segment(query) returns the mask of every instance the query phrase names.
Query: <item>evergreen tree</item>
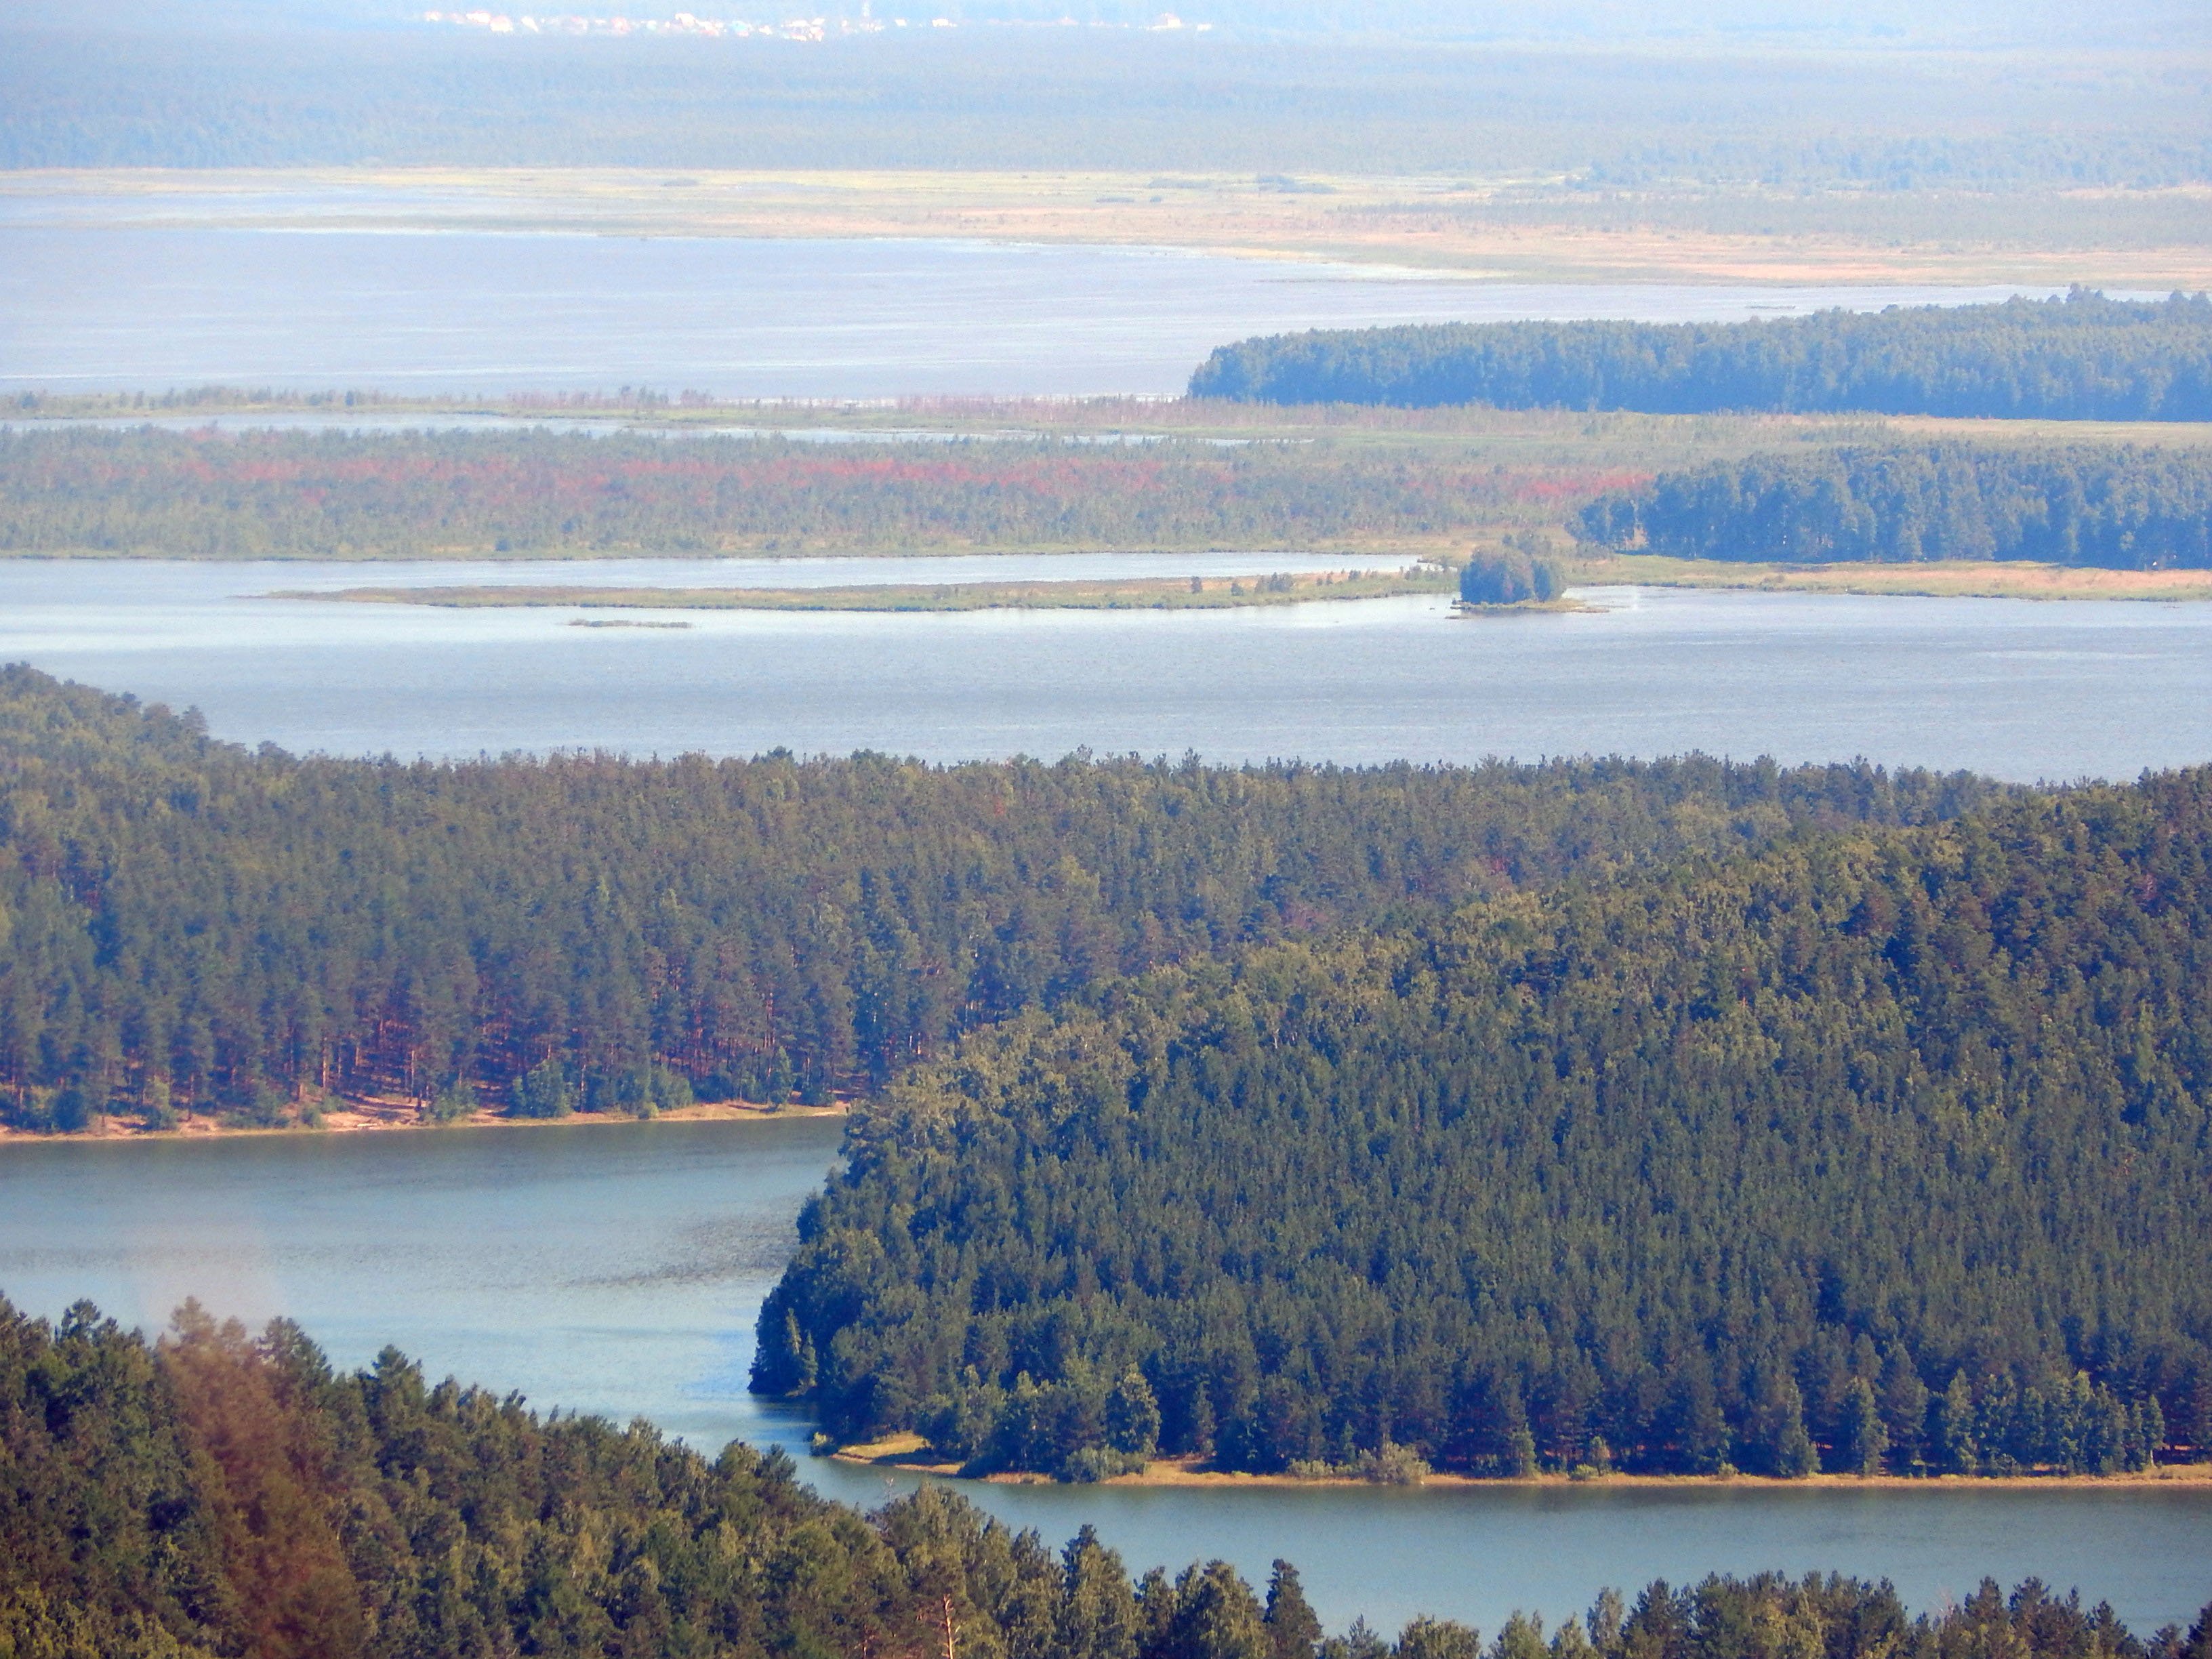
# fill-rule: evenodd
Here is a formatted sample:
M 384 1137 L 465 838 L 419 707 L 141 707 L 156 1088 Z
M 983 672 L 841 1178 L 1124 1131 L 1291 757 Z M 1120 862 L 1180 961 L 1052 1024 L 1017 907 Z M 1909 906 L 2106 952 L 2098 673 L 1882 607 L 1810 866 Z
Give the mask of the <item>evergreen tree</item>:
M 1305 1599 L 1296 1568 L 1279 1558 L 1273 1563 L 1265 1605 L 1264 1620 L 1269 1659 L 1315 1659 L 1323 1633 L 1320 1621 Z
M 1903 1347 L 1893 1342 L 1884 1359 L 1880 1404 L 1892 1465 L 1901 1472 L 1910 1472 L 1921 1465 L 1929 1408 L 1929 1391 Z
M 1982 1461 L 1982 1451 L 1976 1431 L 1976 1412 L 1973 1394 L 1963 1371 L 1957 1371 L 1936 1405 L 1936 1439 L 1942 1467 L 1948 1473 L 1971 1474 L 1979 1471 Z
M 1765 1473 L 1781 1478 L 1799 1478 L 1819 1472 L 1819 1459 L 1805 1423 L 1802 1396 L 1796 1379 L 1784 1365 L 1771 1364 L 1761 1366 L 1752 1409 L 1752 1446 Z
M 1136 1659 L 1138 1620 L 1135 1596 L 1119 1554 L 1100 1543 L 1094 1528 L 1086 1523 L 1062 1553 L 1063 1594 L 1055 1625 L 1055 1659 Z
M 1161 1425 L 1160 1413 L 1154 1392 L 1140 1370 L 1132 1367 L 1117 1380 L 1104 1405 L 1104 1430 L 1106 1443 L 1115 1450 L 1136 1457 L 1149 1457 L 1157 1447 Z
M 1854 1376 L 1847 1390 L 1844 1407 L 1844 1431 L 1838 1449 L 1844 1468 L 1864 1477 L 1882 1474 L 1889 1448 L 1888 1435 L 1872 1389 L 1864 1378 Z

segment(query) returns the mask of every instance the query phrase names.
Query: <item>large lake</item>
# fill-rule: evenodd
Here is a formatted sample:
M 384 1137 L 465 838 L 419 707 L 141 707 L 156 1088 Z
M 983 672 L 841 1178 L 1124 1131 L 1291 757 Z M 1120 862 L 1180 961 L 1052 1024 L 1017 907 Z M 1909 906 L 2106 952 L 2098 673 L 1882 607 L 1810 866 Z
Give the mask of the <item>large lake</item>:
M 574 628 L 565 609 L 453 610 L 270 599 L 272 589 L 493 581 L 735 585 L 1259 571 L 1324 562 L 1270 554 L 1128 558 L 611 562 L 594 564 L 297 565 L 0 561 L 0 658 L 206 713 L 219 736 L 302 750 L 441 756 L 588 747 L 645 753 L 883 750 L 939 760 L 1093 751 L 1358 763 L 1685 752 L 1972 768 L 2016 781 L 2110 776 L 2212 760 L 2212 605 L 2124 602 L 2053 603 L 1626 590 L 1593 592 L 1601 612 L 1455 620 L 1440 598 L 1206 612 L 694 613 L 685 631 Z
M 824 1492 L 871 1505 L 904 1483 L 804 1455 L 805 1423 L 744 1393 L 755 1310 L 792 1244 L 791 1218 L 835 1157 L 841 1129 L 833 1120 L 754 1123 L 617 1125 L 269 1138 L 234 1143 L 0 1144 L 0 1286 L 21 1308 L 49 1316 L 88 1296 L 125 1321 L 157 1328 L 185 1295 L 256 1321 L 280 1312 L 299 1320 L 345 1365 L 364 1364 L 389 1340 L 447 1372 L 550 1405 L 646 1417 L 709 1449 L 733 1437 L 787 1446 Z M 2190 1618 L 2212 1595 L 2212 1486 L 2160 1490 L 2000 1489 L 1936 1484 L 1902 1491 L 1610 1488 L 1245 1491 L 968 1486 L 969 1495 L 1002 1517 L 1062 1541 L 1088 1520 L 1138 1569 L 1219 1555 L 1259 1580 L 1277 1555 L 1296 1561 L 1324 1619 L 1339 1628 L 1359 1613 L 1389 1631 L 1419 1610 L 1457 1616 L 1492 1631 L 1516 1605 L 1557 1617 L 1584 1608 L 1603 1586 L 1696 1579 L 1710 1571 L 1834 1569 L 1890 1577 L 1917 1608 L 1965 1596 L 1985 1572 L 2010 1583 L 2030 1574 L 2110 1601 L 2139 1632 Z
M 53 200 L 0 198 L 0 389 L 149 390 L 206 385 L 474 393 L 690 387 L 726 397 L 865 398 L 918 394 L 1042 395 L 1177 392 L 1212 347 L 1255 332 L 1416 321 L 1595 317 L 1704 320 L 2002 297 L 2015 289 L 1527 284 L 1466 281 L 1378 269 L 1148 250 L 939 240 L 768 240 L 457 232 L 243 229 L 69 222 Z

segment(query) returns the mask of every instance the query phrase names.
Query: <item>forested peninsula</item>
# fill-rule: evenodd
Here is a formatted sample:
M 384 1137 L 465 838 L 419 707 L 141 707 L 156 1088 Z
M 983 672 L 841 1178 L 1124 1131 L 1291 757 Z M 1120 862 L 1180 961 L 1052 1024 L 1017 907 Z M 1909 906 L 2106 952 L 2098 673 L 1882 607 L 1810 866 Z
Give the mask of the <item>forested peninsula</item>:
M 1613 321 L 1421 325 L 1263 337 L 1218 349 L 1190 379 L 1191 397 L 1289 404 L 1448 405 L 1632 410 L 1662 414 L 1857 411 L 1963 417 L 2212 421 L 2212 296 L 2176 295 L 2163 302 L 2138 304 L 2077 289 L 2064 297 L 1977 306 L 1893 307 L 1870 313 L 1834 309 L 1804 317 L 1723 324 L 1658 325 Z
M 2200 991 L 2212 970 L 2212 770 L 2116 787 L 2003 797 L 1941 823 L 1808 830 L 1735 858 L 1692 853 L 1667 870 L 1496 895 L 1401 928 L 1266 945 L 1099 988 L 1073 1007 L 1018 1017 L 899 1079 L 854 1122 L 848 1161 L 802 1218 L 802 1249 L 762 1310 L 756 1388 L 811 1400 L 837 1440 L 911 1431 L 967 1468 L 1106 1475 L 1164 1452 L 1236 1470 L 1711 1473 L 2118 1471 L 2212 1447 L 2211 1021 Z
M 787 1456 L 732 1443 L 711 1460 L 639 1424 L 532 1412 L 520 1398 L 428 1379 L 391 1347 L 360 1372 L 339 1373 L 296 1327 L 279 1321 L 255 1337 L 189 1304 L 155 1343 L 77 1304 L 56 1326 L 0 1306 L 0 1651 L 33 1659 L 452 1659 L 519 1653 L 561 1659 L 787 1659 L 789 1656 L 953 1654 L 973 1659 L 1764 1659 L 1779 1632 L 1809 1637 L 1828 1659 L 2212 1659 L 2212 1607 L 2191 1626 L 2138 1636 L 2111 1611 L 2029 1581 L 2006 1595 L 1989 1580 L 1962 1605 L 1912 1618 L 1890 1587 L 1835 1576 L 1717 1577 L 1680 1589 L 1654 1583 L 1629 1603 L 1612 1590 L 1547 1638 L 1540 1620 L 1515 1614 L 1488 1644 L 1463 1624 L 1416 1618 L 1392 1644 L 1364 1626 L 1326 1638 L 1291 1564 L 1277 1561 L 1264 1597 L 1222 1561 L 1132 1577 L 1088 1527 L 1057 1553 L 931 1486 L 867 1516 L 813 1495 Z
M 874 1089 L 961 1031 L 1082 996 L 1105 980 L 1258 941 L 1376 924 L 1413 908 L 1771 842 L 1813 823 L 1915 823 L 1951 816 L 1997 792 L 1984 781 L 1869 768 L 1583 761 L 1536 767 L 1221 768 L 1134 758 L 933 767 L 884 757 L 642 762 L 588 755 L 453 765 L 293 757 L 211 741 L 198 721 L 13 667 L 0 682 L 0 1111 L 20 1127 L 72 1130 L 105 1115 L 166 1127 L 188 1112 L 244 1123 L 295 1123 L 335 1097 L 399 1096 L 433 1116 L 495 1104 L 525 1115 L 649 1109 L 691 1097 L 817 1103 Z
M 1644 489 L 1608 494 L 1580 510 L 1577 533 L 1597 546 L 1683 558 L 1797 563 L 2021 561 L 2122 570 L 2202 569 L 2212 567 L 2212 454 L 2102 445 L 2015 448 L 1953 443 L 1850 447 L 1804 453 L 1766 453 L 1687 471 L 1662 472 Z

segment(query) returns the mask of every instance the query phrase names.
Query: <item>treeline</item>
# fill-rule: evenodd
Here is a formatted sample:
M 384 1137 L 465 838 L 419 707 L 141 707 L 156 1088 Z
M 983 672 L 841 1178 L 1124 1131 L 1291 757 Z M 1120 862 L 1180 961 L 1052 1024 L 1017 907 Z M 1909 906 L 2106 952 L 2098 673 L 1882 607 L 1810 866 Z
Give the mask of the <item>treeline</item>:
M 649 1428 L 530 1412 L 520 1397 L 438 1383 L 392 1348 L 358 1373 L 339 1374 L 296 1327 L 277 1321 L 258 1339 L 188 1304 L 157 1345 L 76 1304 L 56 1328 L 0 1306 L 0 1653 L 46 1659 L 460 1659 L 518 1652 L 556 1659 L 768 1659 L 768 1656 L 963 1653 L 975 1659 L 1483 1659 L 1480 1632 L 1450 1621 L 1417 1618 L 1392 1644 L 1358 1626 L 1326 1639 L 1291 1566 L 1278 1561 L 1264 1601 L 1224 1562 L 1131 1580 L 1121 1559 L 1087 1528 L 1057 1554 L 932 1486 L 866 1516 L 811 1493 L 787 1457 L 732 1443 L 712 1461 Z M 2212 1614 L 2141 1640 L 2111 1610 L 2024 1583 L 2008 1601 L 1990 1581 L 1963 1606 L 1911 1620 L 1887 1583 L 1768 1575 L 1646 1589 L 1632 1607 L 1611 1591 L 1547 1641 L 1540 1621 L 1515 1614 L 1489 1646 L 1489 1659 L 1760 1659 L 1775 1650 L 1765 1632 L 1812 1632 L 1830 1659 L 1958 1659 L 1998 1651 L 2033 1659 L 2209 1659 Z
M 445 557 L 495 553 L 709 553 L 842 548 L 1296 545 L 1374 536 L 1445 535 L 1522 510 L 1541 514 L 1618 482 L 1619 471 L 1524 468 L 1319 446 L 987 441 L 819 443 L 778 437 L 602 435 L 555 431 L 187 432 L 147 428 L 0 428 L 0 551 L 244 558 Z
M 1686 51 L 1656 69 L 1649 49 L 1378 38 L 1392 27 L 1371 5 L 1336 9 L 1358 19 L 1348 32 L 1301 4 L 1297 28 L 1323 21 L 1321 39 L 1105 30 L 1070 38 L 991 27 L 840 40 L 816 51 L 760 41 L 521 40 L 391 28 L 268 31 L 234 51 L 206 4 L 168 9 L 181 28 L 115 29 L 76 13 L 14 13 L 0 66 L 0 168 L 392 167 L 1061 171 L 1181 173 L 1197 181 L 1270 172 L 1594 179 L 1616 185 L 1893 192 L 1932 185 L 1965 192 L 2170 187 L 2212 179 L 2197 84 L 2130 18 L 2121 29 L 2130 67 L 2088 87 L 2039 65 L 2015 77 L 1962 79 L 1947 54 L 1823 52 L 1783 59 L 1745 47 Z M 1152 18 L 1115 5 L 1122 22 Z
M 1102 988 L 1083 1006 L 1018 1018 L 897 1082 L 854 1121 L 845 1164 L 803 1216 L 801 1249 L 762 1310 L 756 1389 L 811 1399 L 836 1438 L 920 1430 L 949 1455 L 1085 1474 L 1102 1458 L 1159 1451 L 1261 1472 L 1314 1463 L 1388 1473 L 1394 1455 L 1465 1471 L 2109 1473 L 2212 1450 L 2212 1014 L 2200 992 L 2212 969 L 2212 770 L 2007 799 L 1934 827 L 1802 836 L 1756 854 L 1543 894 L 1509 893 L 1395 933 L 1277 945 Z
M 2125 569 L 2212 567 L 2212 453 L 2083 446 L 2016 449 L 1948 444 L 1851 447 L 1808 453 L 1764 453 L 1685 471 L 1662 473 L 1641 491 L 1610 493 L 1581 510 L 1575 525 L 1583 538 L 1611 548 L 1689 558 L 1814 562 L 1835 561 L 2020 560 Z
M 2212 296 L 2175 295 L 2162 303 L 2121 302 L 2079 288 L 2064 297 L 1974 306 L 1903 307 L 1725 324 L 1650 324 L 1610 321 L 1411 325 L 1258 337 L 1218 349 L 1189 381 L 1190 396 L 1282 404 L 1488 404 L 1497 407 L 1618 410 L 1656 413 L 1863 411 L 1954 416 L 2189 421 L 2212 420 Z
M 164 1123 L 189 1110 L 281 1121 L 332 1094 L 401 1094 L 444 1110 L 492 1100 L 530 1111 L 645 1109 L 679 1094 L 817 1102 L 874 1086 L 959 1031 L 1081 994 L 1102 980 L 1267 939 L 1378 922 L 1403 910 L 1784 838 L 1807 824 L 1937 819 L 1986 798 L 1995 787 L 1970 778 L 1869 769 L 1589 761 L 1541 766 L 1219 769 L 1135 759 L 933 767 L 889 758 L 631 761 L 596 755 L 440 765 L 287 757 L 210 741 L 199 723 L 15 667 L 0 674 L 0 1102 L 21 1126 L 70 1129 L 107 1112 Z

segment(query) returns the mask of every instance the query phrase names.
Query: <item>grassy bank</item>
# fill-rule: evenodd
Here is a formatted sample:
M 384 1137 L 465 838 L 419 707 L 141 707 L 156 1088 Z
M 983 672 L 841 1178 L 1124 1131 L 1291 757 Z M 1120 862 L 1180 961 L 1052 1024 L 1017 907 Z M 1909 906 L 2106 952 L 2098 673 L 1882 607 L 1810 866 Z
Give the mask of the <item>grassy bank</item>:
M 2111 570 L 2025 562 L 1932 562 L 1922 563 L 1842 563 L 1812 566 L 1681 559 L 1645 555 L 1577 559 L 1571 577 L 1578 586 L 1609 585 L 1948 598 L 2002 598 L 2051 600 L 2191 601 L 2212 599 L 2212 570 Z

